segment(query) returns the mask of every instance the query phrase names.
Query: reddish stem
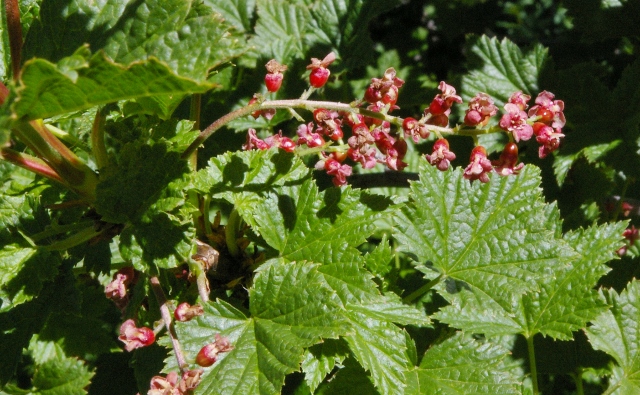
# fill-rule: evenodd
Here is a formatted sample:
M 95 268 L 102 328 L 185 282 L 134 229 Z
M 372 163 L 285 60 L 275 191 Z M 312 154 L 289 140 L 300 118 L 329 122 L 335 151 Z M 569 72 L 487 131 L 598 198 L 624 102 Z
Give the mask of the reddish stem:
M 160 308 L 161 315 L 168 332 L 180 370 L 183 374 L 188 369 L 188 365 L 185 358 L 173 326 L 170 312 L 167 304 L 167 300 L 157 275 L 150 278 L 150 283 Z
M 66 186 L 67 185 L 57 172 L 50 167 L 50 166 L 40 159 L 27 154 L 21 153 L 8 148 L 4 148 L 0 150 L 0 158 L 1 158 L 13 164 L 35 173 L 52 180 L 60 183 Z
M 5 10 L 6 16 L 11 58 L 13 79 L 16 80 L 20 77 L 21 53 L 23 41 L 22 32 L 22 28 L 20 20 L 19 0 L 5 0 Z

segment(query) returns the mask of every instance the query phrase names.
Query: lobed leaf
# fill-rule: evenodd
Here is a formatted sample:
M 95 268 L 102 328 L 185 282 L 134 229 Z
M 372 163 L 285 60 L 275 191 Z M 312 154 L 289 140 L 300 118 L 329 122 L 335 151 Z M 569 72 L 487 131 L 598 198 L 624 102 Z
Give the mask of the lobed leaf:
M 611 393 L 630 394 L 638 393 L 640 389 L 640 346 L 637 340 L 640 336 L 640 283 L 636 281 L 631 281 L 625 290 L 618 294 L 613 290 L 601 290 L 600 294 L 612 308 L 602 313 L 592 321 L 592 325 L 585 330 L 594 349 L 603 351 L 612 356 L 620 368 L 614 370 L 615 374 L 610 383 Z M 616 392 L 612 391 L 617 388 Z
M 470 52 L 476 57 L 474 63 L 478 67 L 462 78 L 462 95 L 465 100 L 469 100 L 479 92 L 485 92 L 500 104 L 506 103 L 511 94 L 519 90 L 531 95 L 538 91 L 538 83 L 539 77 L 548 59 L 548 50 L 539 44 L 525 53 L 514 43 L 505 38 L 501 42 L 496 38 L 490 38 L 484 35 L 480 37 L 474 37 L 470 42 Z
M 91 55 L 87 47 L 82 47 L 70 57 L 61 59 L 57 65 L 43 59 L 33 59 L 26 62 L 22 71 L 17 98 L 11 108 L 16 117 L 31 119 L 43 118 L 86 109 L 91 107 L 121 100 L 143 98 L 161 95 L 180 96 L 195 93 L 202 93 L 212 88 L 210 84 L 180 77 L 164 64 L 154 58 L 133 62 L 127 66 L 113 62 L 102 51 Z
M 511 367 L 506 366 L 503 362 L 510 352 L 499 345 L 488 343 L 481 343 L 459 332 L 452 337 L 439 344 L 432 346 L 425 354 L 419 367 L 412 371 L 408 376 L 408 387 L 404 394 L 440 394 L 444 395 L 491 394 L 520 394 L 518 378 L 513 373 Z
M 410 199 L 397 218 L 395 236 L 400 244 L 400 250 L 408 253 L 416 262 L 416 267 L 432 279 L 440 275 L 447 281 L 437 287 L 440 294 L 449 299 L 457 297 L 461 288 L 473 290 L 486 295 L 478 297 L 493 299 L 499 305 L 505 307 L 513 303 L 517 295 L 538 289 L 537 280 L 542 280 L 549 274 L 551 269 L 568 265 L 574 253 L 562 240 L 554 237 L 555 226 L 540 199 L 539 171 L 532 166 L 525 167 L 517 177 L 500 177 L 494 174 L 488 184 L 471 183 L 463 178 L 461 169 L 442 173 L 424 161 L 420 170 L 420 181 L 412 183 Z
M 224 301 L 205 304 L 205 314 L 190 322 L 176 327 L 185 351 L 193 357 L 206 344 L 212 342 L 216 333 L 229 338 L 234 349 L 227 354 L 222 354 L 220 360 L 204 373 L 202 381 L 196 392 L 197 394 L 218 393 L 222 394 L 241 393 L 272 394 L 278 392 L 283 385 L 285 375 L 299 369 L 305 348 L 317 343 L 323 338 L 334 338 L 349 331 L 349 327 L 339 313 L 335 295 L 317 271 L 317 265 L 306 263 L 286 263 L 280 260 L 272 260 L 257 273 L 251 293 L 250 318 Z

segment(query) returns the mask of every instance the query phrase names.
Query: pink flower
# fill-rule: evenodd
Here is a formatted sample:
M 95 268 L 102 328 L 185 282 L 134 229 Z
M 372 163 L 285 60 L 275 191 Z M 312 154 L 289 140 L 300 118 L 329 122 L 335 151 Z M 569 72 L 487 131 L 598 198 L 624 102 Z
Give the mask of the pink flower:
M 396 72 L 394 68 L 390 68 L 386 70 L 382 79 L 372 78 L 371 83 L 365 93 L 364 99 L 371 104 L 375 104 L 379 102 L 390 105 L 392 107 L 396 104 L 398 97 L 398 90 L 405 82 L 401 79 L 396 77 Z
M 385 158 L 377 161 L 383 163 L 392 170 L 399 171 L 405 168 L 408 165 L 402 161 L 406 153 L 407 149 L 406 141 L 400 139 L 396 139 L 389 134 L 389 127 L 378 127 L 371 132 L 375 140 L 376 145 L 384 157 Z
M 469 101 L 469 108 L 466 112 L 464 122 L 466 125 L 473 126 L 480 124 L 486 125 L 490 117 L 495 115 L 498 110 L 494 103 L 493 99 L 485 93 L 479 93 Z
M 230 344 L 228 338 L 221 337 L 220 334 L 216 334 L 214 343 L 209 344 L 203 347 L 199 352 L 196 357 L 196 363 L 201 366 L 206 367 L 213 365 L 217 361 L 217 357 L 219 353 L 231 351 L 234 347 Z
M 335 141 L 340 140 L 343 136 L 343 132 L 341 128 L 341 121 L 337 112 L 324 109 L 316 109 L 313 113 L 314 119 L 318 125 L 316 132 L 321 133 L 327 136 L 331 139 Z
M 515 174 L 518 174 L 524 166 L 523 162 L 517 165 L 518 159 L 518 146 L 514 143 L 510 142 L 506 144 L 500 157 L 497 161 L 492 161 L 492 163 L 495 168 L 495 170 L 499 175 L 504 176 Z
M 131 351 L 135 349 L 148 346 L 154 343 L 155 339 L 155 335 L 153 331 L 146 327 L 137 328 L 133 319 L 127 319 L 121 326 L 119 339 L 125 344 L 125 348 L 127 351 Z
M 257 133 L 255 129 L 250 128 L 247 133 L 246 143 L 242 146 L 243 150 L 249 150 L 254 149 L 265 150 L 269 148 L 269 144 L 262 140 L 257 137 Z
M 325 141 L 319 133 L 313 131 L 313 123 L 299 125 L 297 132 L 298 137 L 298 145 L 305 144 L 309 147 L 318 147 L 324 145 Z
M 528 105 L 527 103 L 531 98 L 531 96 L 525 94 L 520 91 L 516 91 L 518 92 L 513 93 L 509 99 L 508 102 L 514 104 L 519 107 L 523 111 L 527 109 Z
M 184 394 L 188 394 L 196 388 L 199 384 L 201 380 L 201 377 L 204 372 L 202 369 L 192 369 L 194 370 L 189 370 L 183 373 L 182 379 L 179 384 L 180 389 Z
M 564 102 L 560 100 L 554 100 L 554 94 L 543 90 L 538 96 L 535 101 L 536 104 L 529 111 L 529 117 L 539 116 L 538 122 L 541 122 L 555 129 L 560 129 L 565 125 L 566 121 L 563 111 L 564 109 Z
M 159 376 L 155 376 L 151 379 L 150 384 L 150 388 L 146 395 L 183 395 L 183 391 L 178 388 L 178 376 L 176 372 L 169 372 L 166 377 Z
M 429 117 L 426 121 L 427 124 L 446 127 L 448 124 L 448 116 L 450 115 L 452 103 L 462 103 L 462 98 L 456 94 L 455 88 L 447 84 L 442 80 L 438 86 L 442 93 L 435 96 L 435 97 L 428 108 L 424 110 L 424 115 Z
M 481 146 L 476 146 L 472 151 L 470 157 L 470 163 L 464 171 L 463 177 L 471 181 L 478 180 L 484 183 L 489 181 L 488 173 L 492 171 L 493 167 L 490 161 L 487 157 L 487 153 L 485 148 Z
M 429 137 L 430 133 L 426 125 L 411 117 L 406 117 L 403 122 L 403 128 L 405 139 L 411 137 L 414 142 L 417 143 L 422 139 L 420 138 L 425 139 Z
M 516 105 L 512 103 L 507 103 L 504 107 L 507 113 L 503 115 L 499 123 L 501 129 L 511 132 L 516 142 L 529 140 L 533 134 L 533 129 L 527 122 L 527 114 Z
M 348 151 L 348 155 L 353 161 L 360 162 L 363 168 L 368 169 L 375 167 L 377 162 L 376 157 L 376 149 L 372 146 L 375 142 L 375 139 L 366 124 L 360 124 L 352 127 L 352 135 L 348 140 L 349 149 Z
M 283 136 L 280 130 L 279 133 L 268 137 L 263 141 L 268 145 L 269 148 L 274 147 L 280 148 L 288 152 L 292 152 L 295 150 L 296 146 L 295 142 L 288 137 Z
M 559 148 L 560 143 L 560 139 L 564 136 L 559 129 L 555 129 L 540 122 L 536 122 L 533 126 L 533 130 L 536 136 L 536 141 L 542 145 L 539 148 L 539 157 L 544 158 L 550 153 L 554 151 Z
M 174 313 L 174 317 L 177 321 L 184 322 L 188 321 L 195 317 L 203 314 L 203 310 L 202 306 L 196 304 L 192 306 L 186 302 L 182 302 L 184 303 L 179 304 Z
M 342 186 L 347 184 L 346 178 L 352 174 L 352 170 L 351 166 L 344 164 L 344 165 L 332 158 L 329 158 L 324 161 L 324 168 L 328 174 L 334 176 L 332 181 L 335 186 Z
M 434 144 L 431 156 L 428 153 L 426 156 L 427 161 L 432 165 L 437 167 L 439 170 L 444 171 L 448 169 L 451 161 L 457 157 L 453 152 L 449 150 L 449 142 L 445 139 L 438 139 Z
M 136 279 L 136 272 L 132 266 L 122 268 L 115 274 L 113 279 L 105 288 L 105 294 L 107 298 L 113 300 L 120 309 L 123 309 L 127 304 L 129 300 L 128 289 L 132 283 L 134 283 Z
M 634 245 L 637 240 L 640 239 L 640 235 L 638 230 L 633 225 L 629 228 L 625 229 L 623 236 L 626 240 L 626 244 L 617 251 L 618 256 L 624 256 L 630 246 Z

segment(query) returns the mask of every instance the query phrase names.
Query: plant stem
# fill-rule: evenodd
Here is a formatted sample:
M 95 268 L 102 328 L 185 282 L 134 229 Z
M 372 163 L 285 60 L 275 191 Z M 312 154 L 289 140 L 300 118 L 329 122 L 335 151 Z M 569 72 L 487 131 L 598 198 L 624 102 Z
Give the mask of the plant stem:
M 427 292 L 440 281 L 443 276 L 441 273 L 440 275 L 415 291 L 403 298 L 403 302 L 409 304 L 413 302 Z
M 68 186 L 63 179 L 59 176 L 57 172 L 51 168 L 48 164 L 40 159 L 27 154 L 21 153 L 8 148 L 2 148 L 0 151 L 0 158 L 25 169 L 66 186 Z
M 109 165 L 109 160 L 105 144 L 104 130 L 104 126 L 106 122 L 106 116 L 101 109 L 97 109 L 92 127 L 91 136 L 91 144 L 92 150 L 98 169 L 101 169 Z
M 20 75 L 21 59 L 21 51 L 23 42 L 22 33 L 22 28 L 20 20 L 19 0 L 5 0 L 5 10 L 7 23 L 7 27 L 11 57 L 12 73 L 14 80 L 18 80 Z
M 576 395 L 584 395 L 584 390 L 583 386 L 582 377 L 583 370 L 580 368 L 578 368 L 573 376 L 576 386 Z
M 526 337 L 528 349 L 528 353 L 530 365 L 530 371 L 532 383 L 533 391 L 533 395 L 538 395 L 539 391 L 537 377 L 537 369 L 535 356 L 534 343 L 534 335 L 530 336 L 531 337 Z
M 95 190 L 98 182 L 97 175 L 79 158 L 55 136 L 48 129 L 40 119 L 26 122 L 16 122 L 13 131 L 35 154 L 47 163 L 66 183 L 69 187 L 89 202 L 95 201 Z
M 160 312 L 170 338 L 181 373 L 183 373 L 189 368 L 185 358 L 176 334 L 174 326 L 172 324 L 171 313 L 168 306 L 166 297 L 159 280 L 157 276 L 152 276 L 149 280 L 157 301 L 160 307 Z
M 47 246 L 42 247 L 43 249 L 51 251 L 63 251 L 73 247 L 77 246 L 86 242 L 100 235 L 104 230 L 96 231 L 93 225 L 91 225 L 65 239 L 51 244 Z
M 229 254 L 233 257 L 238 257 L 240 253 L 236 242 L 237 234 L 237 229 L 239 229 L 239 224 L 241 219 L 236 209 L 234 208 L 229 216 L 227 223 L 225 227 L 225 235 L 226 243 Z

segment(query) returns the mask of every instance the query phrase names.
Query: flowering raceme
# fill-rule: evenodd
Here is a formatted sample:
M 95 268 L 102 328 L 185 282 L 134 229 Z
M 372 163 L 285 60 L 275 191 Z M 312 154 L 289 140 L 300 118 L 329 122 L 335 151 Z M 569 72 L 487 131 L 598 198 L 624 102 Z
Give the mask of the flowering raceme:
M 372 78 L 364 94 L 364 100 L 357 100 L 350 105 L 323 102 L 323 106 L 313 107 L 314 103 L 305 99 L 313 90 L 306 91 L 299 106 L 313 111 L 313 122 L 299 124 L 296 131 L 297 139 L 291 139 L 280 132 L 262 140 L 258 138 L 255 129 L 249 129 L 244 149 L 263 149 L 278 148 L 301 155 L 315 154 L 319 157 L 314 169 L 327 172 L 332 178 L 334 185 L 341 186 L 347 184 L 347 179 L 353 172 L 352 164 L 344 162 L 349 160 L 368 170 L 379 164 L 395 171 L 401 171 L 407 166 L 403 159 L 407 152 L 407 139 L 417 144 L 435 134 L 436 138 L 431 154 L 425 155 L 426 161 L 442 171 L 448 170 L 456 155 L 451 150 L 445 135 L 464 135 L 476 137 L 481 134 L 502 132 L 508 134 L 509 139 L 498 159 L 490 161 L 486 149 L 479 145 L 474 148 L 470 156 L 470 162 L 464 170 L 464 177 L 472 181 L 488 182 L 490 173 L 495 172 L 502 176 L 517 175 L 525 164 L 518 162 L 518 143 L 529 141 L 534 137 L 539 146 L 539 157 L 543 158 L 559 148 L 563 136 L 562 129 L 566 122 L 564 115 L 564 102 L 556 99 L 552 93 L 543 90 L 536 98 L 534 106 L 529 109 L 530 96 L 520 91 L 514 92 L 505 104 L 503 115 L 490 126 L 491 119 L 498 114 L 498 107 L 488 94 L 481 91 L 469 100 L 462 125 L 448 127 L 453 105 L 464 102 L 454 87 L 441 80 L 437 88 L 441 91 L 433 98 L 420 119 L 411 117 L 401 118 L 389 115 L 393 111 L 399 109 L 397 105 L 400 89 L 406 83 L 398 77 L 395 69 L 389 67 L 381 78 Z M 324 85 L 329 74 L 328 66 L 335 61 L 335 54 L 331 53 L 322 60 L 313 58 L 307 67 L 310 71 L 310 86 L 318 88 Z M 264 114 L 270 107 L 255 96 L 250 103 L 262 103 L 251 115 L 257 117 Z M 286 67 L 273 60 L 268 68 L 272 74 L 281 73 Z M 343 140 L 345 133 L 351 133 L 345 144 Z M 290 105 L 295 107 L 295 100 L 290 100 Z

